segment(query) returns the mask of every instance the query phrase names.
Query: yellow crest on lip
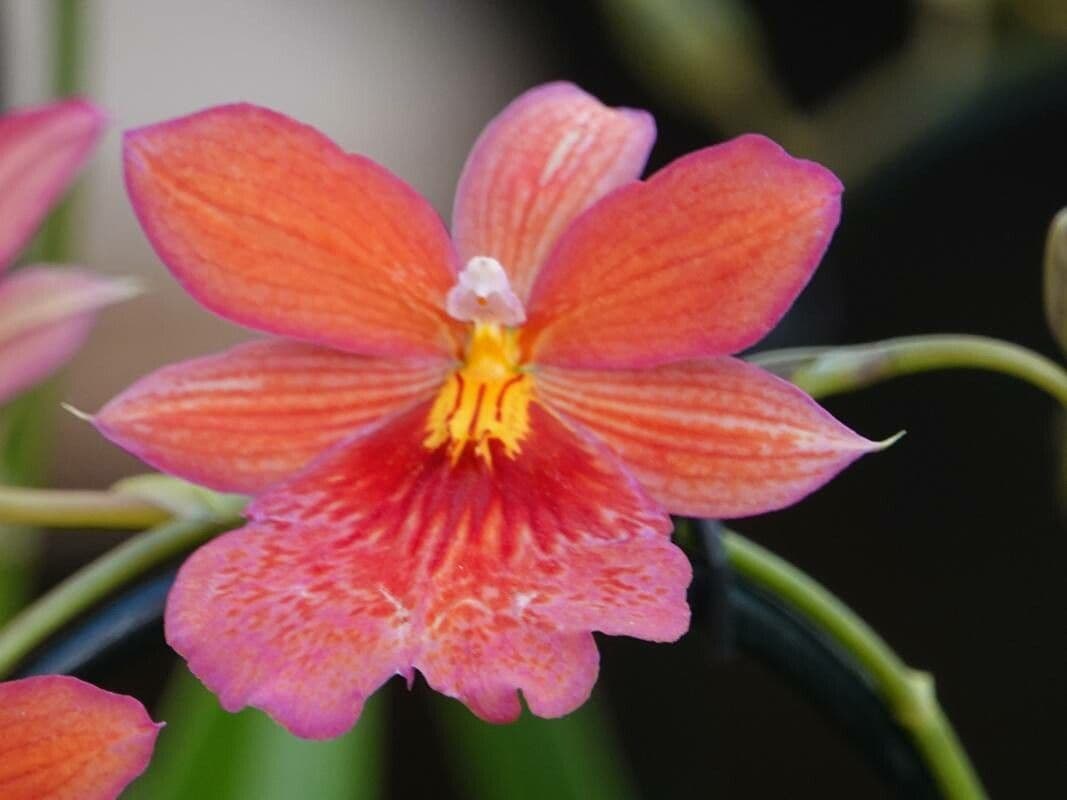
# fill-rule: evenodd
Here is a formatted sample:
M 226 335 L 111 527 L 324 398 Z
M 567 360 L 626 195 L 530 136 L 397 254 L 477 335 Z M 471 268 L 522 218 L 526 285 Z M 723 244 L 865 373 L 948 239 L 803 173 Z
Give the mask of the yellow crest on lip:
M 468 443 L 473 444 L 475 453 L 491 465 L 490 444 L 494 439 L 500 441 L 508 457 L 515 458 L 521 450 L 520 443 L 529 431 L 528 407 L 532 392 L 532 377 L 519 369 L 517 333 L 493 323 L 477 323 L 474 327 L 464 366 L 450 376 L 434 402 L 427 420 L 427 436 L 423 443 L 427 449 L 433 450 L 446 444 L 453 464 L 457 462 Z

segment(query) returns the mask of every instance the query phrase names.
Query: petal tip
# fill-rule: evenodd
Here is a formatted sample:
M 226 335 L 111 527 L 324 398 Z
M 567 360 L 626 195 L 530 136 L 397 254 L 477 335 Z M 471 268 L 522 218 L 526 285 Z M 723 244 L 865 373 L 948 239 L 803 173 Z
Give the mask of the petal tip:
M 65 402 L 60 403 L 61 408 L 69 413 L 78 419 L 89 423 L 100 429 L 100 425 L 97 417 L 87 412 L 81 410 L 69 403 Z
M 695 152 L 691 156 L 703 153 L 713 152 L 723 148 L 734 148 L 748 151 L 757 158 L 783 162 L 787 162 L 805 176 L 831 200 L 838 199 L 845 189 L 844 185 L 831 169 L 815 161 L 793 155 L 777 142 L 761 133 L 745 133 L 723 143 Z M 684 160 L 690 156 L 684 156 L 679 160 Z
M 866 452 L 881 452 L 886 450 L 893 446 L 907 434 L 907 430 L 901 430 L 896 433 L 880 441 L 874 441 L 870 442 Z
M 77 96 L 58 102 L 56 108 L 66 111 L 82 118 L 88 125 L 88 134 L 95 136 L 101 135 L 110 120 L 108 113 L 103 109 L 85 98 Z

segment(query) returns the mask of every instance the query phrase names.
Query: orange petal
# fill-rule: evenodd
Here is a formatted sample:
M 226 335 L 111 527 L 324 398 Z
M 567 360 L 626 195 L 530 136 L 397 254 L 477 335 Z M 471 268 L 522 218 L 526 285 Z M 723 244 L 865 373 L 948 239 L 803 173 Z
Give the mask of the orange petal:
M 401 180 L 368 159 L 346 153 L 320 133 L 272 111 L 246 104 L 220 107 L 126 134 L 124 155 L 127 185 L 135 210 L 156 251 L 186 289 L 208 308 L 234 321 L 256 328 L 368 355 L 407 356 L 454 352 L 453 323 L 443 315 L 444 296 L 455 281 L 454 254 L 443 224 L 429 204 Z
M 655 136 L 654 120 L 644 111 L 608 108 L 573 84 L 559 82 L 536 87 L 517 98 L 486 127 L 471 152 L 458 185 L 453 214 L 453 234 L 463 263 L 476 256 L 490 256 L 506 267 L 514 292 L 524 300 L 553 243 L 576 216 L 612 189 L 640 176 Z
M 793 504 L 825 483 L 860 455 L 881 448 L 845 427 L 793 385 L 747 363 L 728 357 L 718 357 L 643 370 L 601 371 L 543 367 L 536 372 L 535 391 L 552 408 L 588 429 L 612 448 L 653 498 L 673 513 L 700 517 L 725 518 L 758 514 Z
M 841 185 L 829 171 L 813 163 L 793 158 L 765 137 L 750 135 L 682 157 L 645 181 L 624 186 L 591 207 L 562 237 L 531 291 L 526 338 L 533 360 L 561 366 L 607 368 L 643 367 L 693 357 L 733 353 L 756 342 L 778 322 L 813 273 L 839 220 Z
M 160 726 L 153 724 L 141 704 L 132 698 L 107 692 L 69 676 L 42 676 L 0 684 L 0 796 L 5 800 L 113 800 L 148 764 Z
M 441 385 L 450 365 L 437 360 L 400 361 L 367 358 L 298 342 L 277 340 L 246 343 L 223 353 L 165 367 L 143 378 L 111 401 L 92 420 L 105 436 L 157 468 L 215 489 L 253 493 L 298 470 L 334 444 L 389 415 L 430 398 Z

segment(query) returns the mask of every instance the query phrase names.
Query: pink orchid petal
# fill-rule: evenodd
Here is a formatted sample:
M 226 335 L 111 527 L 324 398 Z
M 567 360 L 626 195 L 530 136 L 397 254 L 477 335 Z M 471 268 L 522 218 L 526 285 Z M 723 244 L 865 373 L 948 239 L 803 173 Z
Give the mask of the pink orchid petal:
M 572 432 L 538 405 L 530 406 L 530 432 L 514 460 L 494 444 L 492 468 L 469 450 L 453 466 L 444 447 L 431 452 L 424 447 L 428 403 L 334 449 L 297 476 L 260 496 L 249 510 L 251 525 L 203 546 L 183 567 L 168 602 L 167 639 L 228 708 L 259 706 L 296 734 L 315 738 L 339 735 L 357 719 L 365 698 L 392 674 L 409 676 L 418 668 L 435 689 L 465 701 L 480 717 L 499 722 L 515 719 L 520 689 L 534 713 L 558 717 L 587 699 L 597 673 L 597 656 L 589 631 L 598 630 L 667 642 L 683 635 L 689 624 L 684 592 L 692 575 L 686 558 L 669 540 L 670 523 L 603 447 Z
M 387 416 L 429 399 L 443 383 L 449 362 L 372 359 L 297 342 L 276 340 L 247 343 L 222 353 L 168 366 L 141 379 L 107 404 L 92 421 L 104 435 L 158 469 L 222 491 L 256 492 L 304 467 L 312 459 L 345 438 Z
M 765 137 L 749 135 L 684 156 L 643 182 L 621 187 L 588 210 L 561 238 L 531 291 L 525 335 L 531 360 L 561 366 L 603 368 L 639 368 L 694 357 L 734 353 L 758 341 L 776 324 L 812 275 L 839 220 L 841 184 L 826 168 L 793 158 Z
M 78 268 L 36 266 L 19 270 L 0 282 L 0 403 L 46 377 L 70 358 L 83 344 L 91 328 L 96 311 L 107 305 L 126 299 L 136 293 L 136 289 L 128 280 L 102 277 Z
M 476 256 L 493 257 L 506 268 L 514 291 L 524 300 L 551 247 L 575 217 L 611 190 L 640 176 L 655 137 L 655 123 L 648 113 L 630 109 L 611 109 L 571 83 L 552 83 L 532 89 L 513 101 L 486 127 L 471 152 L 458 185 L 453 214 L 453 234 L 463 263 Z
M 521 705 L 516 689 L 521 690 L 531 713 L 544 718 L 558 718 L 573 711 L 585 702 L 592 693 L 599 671 L 599 654 L 592 633 L 559 632 L 553 623 L 543 624 L 532 613 L 527 624 L 518 624 L 509 616 L 503 616 L 495 609 L 482 610 L 473 605 L 460 605 L 451 615 L 446 627 L 430 642 L 420 661 L 420 668 L 435 689 L 460 700 L 479 718 L 491 723 L 510 723 L 521 715 Z
M 224 535 L 203 546 L 184 563 L 167 601 L 166 640 L 188 661 L 190 669 L 217 695 L 223 708 L 234 712 L 248 705 L 262 709 L 297 736 L 318 739 L 336 737 L 356 723 L 366 698 L 393 675 L 409 667 L 412 657 L 408 634 L 412 614 L 394 603 L 393 597 L 405 595 L 407 581 L 390 550 L 354 538 L 347 529 L 257 522 Z
M 154 248 L 185 288 L 207 308 L 249 327 L 372 356 L 454 355 L 456 325 L 443 311 L 444 296 L 456 280 L 455 256 L 444 225 L 428 203 L 404 182 L 367 158 L 347 154 L 317 131 L 277 113 L 250 105 L 225 106 L 127 133 L 124 152 L 127 187 L 136 212 Z
M 74 678 L 65 676 L 41 676 L 0 684 L 0 796 L 6 800 L 114 800 L 131 781 L 143 772 L 149 762 L 160 726 L 153 723 L 139 702 L 130 697 L 109 693 Z
M 796 387 L 756 367 L 730 357 L 717 357 L 642 370 L 606 371 L 542 367 L 536 373 L 537 394 L 547 405 L 585 428 L 611 447 L 650 495 L 672 513 L 703 517 L 724 518 L 751 515 L 789 506 L 815 490 L 863 454 L 883 447 L 850 431 Z
M 69 100 L 44 106 L 20 110 L 0 117 L 0 270 L 6 268 L 28 241 L 51 207 L 59 198 L 84 164 L 103 131 L 105 120 L 101 111 L 83 100 Z

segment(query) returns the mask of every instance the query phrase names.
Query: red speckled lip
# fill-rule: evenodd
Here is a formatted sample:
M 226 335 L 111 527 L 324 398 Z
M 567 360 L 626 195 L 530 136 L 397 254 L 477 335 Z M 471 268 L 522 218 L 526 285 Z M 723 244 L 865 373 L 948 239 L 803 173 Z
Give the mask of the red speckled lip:
M 540 406 L 531 406 L 531 430 L 515 460 L 496 452 L 491 467 L 469 449 L 454 467 L 444 447 L 430 453 L 423 447 L 425 406 L 333 451 L 294 478 L 259 497 L 250 509 L 251 525 L 202 547 L 182 568 L 167 607 L 167 639 L 230 710 L 256 704 L 300 736 L 338 736 L 356 720 L 366 697 L 394 674 L 409 675 L 417 668 L 435 689 L 463 700 L 477 715 L 494 722 L 512 721 L 520 711 L 517 689 L 535 714 L 564 715 L 585 701 L 596 679 L 598 659 L 591 630 L 669 642 L 686 632 L 689 614 L 684 595 L 691 576 L 688 560 L 669 540 L 671 523 L 602 445 L 573 432 Z

